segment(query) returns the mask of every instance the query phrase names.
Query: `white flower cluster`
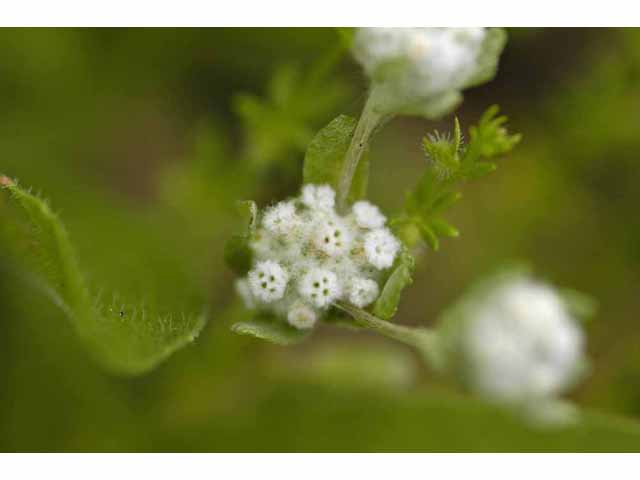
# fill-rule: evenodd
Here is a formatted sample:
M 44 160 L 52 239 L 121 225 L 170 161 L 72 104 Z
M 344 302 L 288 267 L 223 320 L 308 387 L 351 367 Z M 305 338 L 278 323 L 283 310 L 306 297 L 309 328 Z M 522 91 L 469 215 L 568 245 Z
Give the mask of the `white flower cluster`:
M 388 110 L 425 99 L 441 98 L 443 93 L 459 91 L 468 85 L 479 70 L 479 59 L 487 30 L 483 28 L 359 28 L 354 39 L 354 56 L 371 79 L 381 96 L 378 101 L 379 107 Z
M 248 307 L 269 310 L 286 319 L 292 326 L 302 329 L 312 328 L 320 316 L 333 303 L 342 300 L 362 309 L 378 298 L 381 272 L 392 266 L 401 246 L 399 240 L 385 227 L 386 219 L 377 207 L 366 201 L 356 202 L 347 216 L 339 216 L 335 210 L 335 192 L 330 186 L 308 184 L 303 187 L 300 197 L 279 203 L 267 209 L 262 216 L 260 224 L 250 245 L 254 255 L 254 263 L 246 278 L 237 281 L 237 290 Z
M 578 379 L 584 365 L 584 341 L 583 334 L 577 323 L 569 314 L 563 301 L 553 289 L 525 278 L 498 285 L 485 299 L 480 301 L 466 320 L 462 341 L 468 379 L 472 388 L 487 397 L 509 403 L 519 402 L 530 403 L 550 399 L 566 390 Z

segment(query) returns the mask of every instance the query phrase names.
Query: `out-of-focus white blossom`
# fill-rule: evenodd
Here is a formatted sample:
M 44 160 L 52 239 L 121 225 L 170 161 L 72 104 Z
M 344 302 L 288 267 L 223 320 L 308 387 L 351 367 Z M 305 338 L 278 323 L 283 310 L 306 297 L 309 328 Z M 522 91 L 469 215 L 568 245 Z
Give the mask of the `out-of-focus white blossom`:
M 579 325 L 570 315 L 562 299 L 552 288 L 525 278 L 521 278 L 514 281 L 499 284 L 482 299 L 475 303 L 464 322 L 461 345 L 465 359 L 466 374 L 471 388 L 487 397 L 501 401 L 529 403 L 554 397 L 562 393 L 576 381 L 584 366 L 584 337 Z
M 391 267 L 400 248 L 400 243 L 386 227 L 368 232 L 364 238 L 364 247 L 367 260 L 370 264 L 379 269 L 385 269 Z
M 427 116 L 435 116 L 450 108 L 459 100 L 461 90 L 479 80 L 485 80 L 491 77 L 504 43 L 503 33 L 495 29 L 475 28 L 359 28 L 355 36 L 353 54 L 372 81 L 375 94 L 375 107 L 385 113 L 421 113 Z
M 276 204 L 265 211 L 249 243 L 253 256 L 253 267 L 246 278 L 238 281 L 236 287 L 248 307 L 273 313 L 295 327 L 301 329 L 312 328 L 332 304 L 341 300 L 362 309 L 372 303 L 379 295 L 382 270 L 391 266 L 400 247 L 400 243 L 387 229 L 381 228 L 387 220 L 377 207 L 368 202 L 358 201 L 347 215 L 341 217 L 335 210 L 335 192 L 329 185 L 304 185 L 299 198 Z
M 367 201 L 359 201 L 354 204 L 352 209 L 357 223 L 359 227 L 367 229 L 373 229 L 382 228 L 386 222 L 386 218 L 380 211 L 378 207 Z

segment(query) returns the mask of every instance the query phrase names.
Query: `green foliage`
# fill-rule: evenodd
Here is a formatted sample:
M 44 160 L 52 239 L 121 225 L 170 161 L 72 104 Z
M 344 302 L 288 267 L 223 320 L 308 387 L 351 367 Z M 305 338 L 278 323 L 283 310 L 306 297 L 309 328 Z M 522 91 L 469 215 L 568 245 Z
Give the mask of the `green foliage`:
M 248 94 L 239 94 L 234 97 L 234 109 L 243 121 L 246 133 L 246 156 L 253 165 L 262 168 L 283 161 L 304 150 L 313 136 L 317 124 L 326 120 L 346 96 L 348 89 L 341 81 L 327 81 L 329 67 L 339 59 L 344 48 L 340 45 L 337 49 L 329 51 L 325 57 L 320 57 L 306 75 L 302 74 L 300 69 L 292 65 L 282 65 L 276 69 L 270 81 L 264 98 Z
M 401 294 L 404 288 L 408 286 L 412 283 L 412 276 L 415 266 L 415 260 L 408 252 L 403 251 L 399 256 L 395 267 L 385 283 L 380 294 L 373 307 L 373 314 L 385 320 L 388 320 L 394 317 L 401 299 Z
M 26 284 L 37 289 L 48 297 L 63 310 L 91 355 L 107 369 L 117 374 L 132 375 L 143 373 L 151 369 L 175 351 L 193 341 L 205 324 L 205 318 L 203 314 L 177 316 L 164 313 L 145 305 L 137 306 L 124 305 L 115 297 L 105 305 L 91 295 L 78 266 L 75 254 L 65 229 L 57 215 L 52 211 L 47 202 L 23 189 L 6 177 L 2 177 L 2 193 L 9 203 L 3 206 L 3 226 L 0 239 L 4 252 L 9 252 L 9 257 L 4 259 L 4 268 L 24 279 Z
M 355 131 L 357 122 L 354 118 L 344 115 L 340 115 L 317 133 L 309 145 L 305 155 L 303 178 L 303 183 L 330 184 L 337 191 L 346 154 Z M 365 196 L 368 182 L 369 168 L 369 160 L 368 155 L 365 151 L 359 162 L 352 183 L 348 201 L 353 202 Z
M 290 345 L 301 342 L 309 335 L 309 331 L 299 330 L 289 325 L 270 316 L 258 314 L 253 319 L 234 323 L 231 328 L 234 333 L 250 336 L 273 343 L 280 345 Z
M 243 276 L 251 269 L 253 254 L 249 244 L 255 230 L 257 219 L 257 205 L 252 201 L 242 201 L 238 203 L 238 208 L 241 219 L 245 223 L 242 233 L 234 235 L 227 240 L 224 250 L 224 259 L 229 268 L 237 274 Z
M 505 116 L 497 116 L 498 106 L 492 106 L 482 116 L 477 125 L 469 128 L 469 141 L 467 145 L 463 145 L 462 132 L 456 118 L 452 135 L 444 135 L 436 132 L 423 138 L 423 148 L 428 161 L 428 167 L 414 189 L 407 195 L 403 214 L 393 220 L 392 223 L 408 245 L 414 245 L 417 238 L 421 238 L 431 249 L 438 250 L 442 237 L 458 237 L 459 231 L 442 219 L 442 214 L 460 199 L 460 194 L 454 190 L 462 183 L 480 178 L 495 170 L 495 163 L 487 161 L 512 149 L 520 141 L 520 134 L 510 135 L 504 126 L 507 120 Z

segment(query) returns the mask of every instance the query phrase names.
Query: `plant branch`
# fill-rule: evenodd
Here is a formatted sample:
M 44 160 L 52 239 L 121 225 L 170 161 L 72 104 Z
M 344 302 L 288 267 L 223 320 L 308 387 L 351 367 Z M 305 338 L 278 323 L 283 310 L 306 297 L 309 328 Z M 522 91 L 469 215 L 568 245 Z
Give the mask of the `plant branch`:
M 339 309 L 350 315 L 358 326 L 371 330 L 415 348 L 421 353 L 427 363 L 433 368 L 438 369 L 440 364 L 439 360 L 438 343 L 437 334 L 432 330 L 425 328 L 414 328 L 395 324 L 381 319 L 365 311 L 341 302 L 339 302 L 334 305 Z
M 370 137 L 385 116 L 373 110 L 373 91 L 368 97 L 348 148 L 343 165 L 337 192 L 338 200 L 338 210 L 343 212 L 346 208 L 347 200 L 353 178 L 360 160 L 367 147 Z

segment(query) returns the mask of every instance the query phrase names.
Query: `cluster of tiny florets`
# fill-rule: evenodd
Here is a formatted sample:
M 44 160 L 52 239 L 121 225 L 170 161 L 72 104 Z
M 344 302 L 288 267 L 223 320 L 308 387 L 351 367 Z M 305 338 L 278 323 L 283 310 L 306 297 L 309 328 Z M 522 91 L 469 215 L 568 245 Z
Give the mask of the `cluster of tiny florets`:
M 308 184 L 303 187 L 300 197 L 281 202 L 266 209 L 262 215 L 250 245 L 254 257 L 252 267 L 245 278 L 236 281 L 236 289 L 247 306 L 273 312 L 295 327 L 301 329 L 310 329 L 331 305 L 339 301 L 347 302 L 359 308 L 367 307 L 377 299 L 380 291 L 379 283 L 384 271 L 392 266 L 401 248 L 401 242 L 385 227 L 386 218 L 375 205 L 365 201 L 356 202 L 348 214 L 341 217 L 335 210 L 335 192 L 330 186 Z

